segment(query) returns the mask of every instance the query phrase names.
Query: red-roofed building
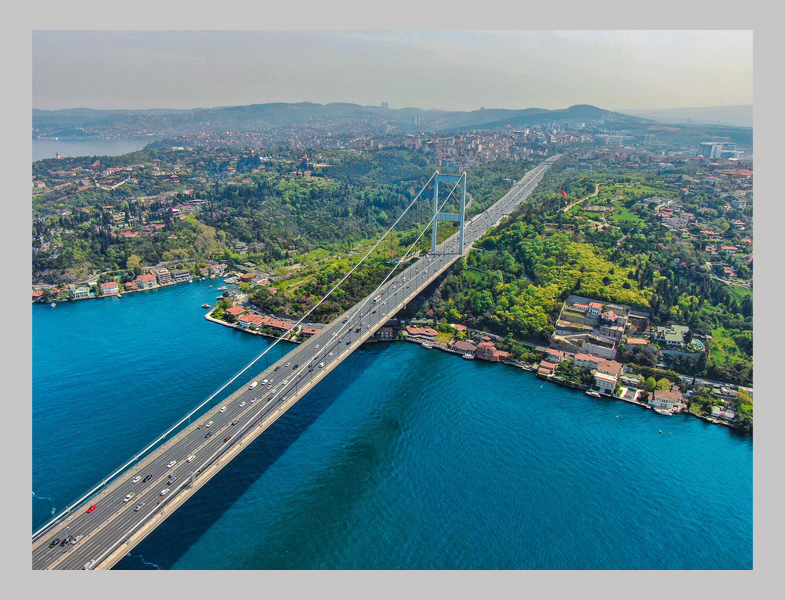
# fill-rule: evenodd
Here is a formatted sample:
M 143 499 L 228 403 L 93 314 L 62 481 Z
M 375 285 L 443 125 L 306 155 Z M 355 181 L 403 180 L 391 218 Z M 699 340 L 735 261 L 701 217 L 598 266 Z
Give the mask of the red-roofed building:
M 100 285 L 102 296 L 115 295 L 119 293 L 118 285 L 116 281 L 101 283 Z
M 306 338 L 309 338 L 318 333 L 321 330 L 314 328 L 310 327 L 306 327 L 306 328 L 302 330 L 302 336 Z
M 475 353 L 476 358 L 492 362 L 499 362 L 508 359 L 510 355 L 509 352 L 499 350 L 490 342 L 485 341 L 479 344 Z
M 562 351 L 550 348 L 546 349 L 546 361 L 553 363 L 558 363 L 564 361 L 566 357 L 565 353 Z
M 552 375 L 556 365 L 555 363 L 551 363 L 547 361 L 543 360 L 539 365 L 537 374 L 539 375 L 548 376 Z
M 385 340 L 385 341 L 394 339 L 394 331 L 392 327 L 385 326 L 381 328 L 375 333 L 374 338 L 381 340 Z
M 599 317 L 602 311 L 602 304 L 597 302 L 591 302 L 588 309 L 587 314 L 594 317 Z
M 579 353 L 575 355 L 573 360 L 573 364 L 580 367 L 585 368 L 593 369 L 598 367 L 600 363 L 603 359 L 599 357 L 585 353 Z
M 154 288 L 157 284 L 155 275 L 149 274 L 144 274 L 136 277 L 135 281 L 137 288 L 141 290 Z
M 238 323 L 242 329 L 247 329 L 252 326 L 257 327 L 262 323 L 262 319 L 261 315 L 255 314 L 245 315 L 239 316 Z M 231 307 L 234 308 L 241 308 L 239 307 Z
M 270 328 L 275 329 L 281 332 L 286 332 L 292 329 L 293 323 L 282 320 L 275 318 L 269 317 L 263 318 L 263 323 Z
M 245 309 L 243 307 L 239 306 L 233 306 L 225 310 L 225 313 L 233 316 L 238 317 L 244 314 L 245 313 Z

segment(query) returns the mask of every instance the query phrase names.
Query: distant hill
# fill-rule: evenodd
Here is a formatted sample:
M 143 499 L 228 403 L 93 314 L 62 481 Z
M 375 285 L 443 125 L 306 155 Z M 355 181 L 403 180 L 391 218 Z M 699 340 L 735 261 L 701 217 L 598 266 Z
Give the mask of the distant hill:
M 669 109 L 646 110 L 642 109 L 618 110 L 619 113 L 658 121 L 662 123 L 667 123 L 687 125 L 709 124 L 716 125 L 723 125 L 739 127 L 753 127 L 753 105 L 735 105 L 733 106 L 700 107 Z
M 70 139 L 151 135 L 166 138 L 181 135 L 220 134 L 224 132 L 263 132 L 271 139 L 285 140 L 298 135 L 325 135 L 357 137 L 373 136 L 393 131 L 397 133 L 465 131 L 469 130 L 520 129 L 553 124 L 577 127 L 584 123 L 598 125 L 607 130 L 620 130 L 639 135 L 655 129 L 661 139 L 678 136 L 691 143 L 705 139 L 726 139 L 731 134 L 740 144 L 751 143 L 752 129 L 730 132 L 723 129 L 727 125 L 702 125 L 696 122 L 668 125 L 673 131 L 665 132 L 652 118 L 609 111 L 590 105 L 575 105 L 565 109 L 551 110 L 539 108 L 515 109 L 482 109 L 471 111 L 424 110 L 412 107 L 394 109 L 345 103 L 320 104 L 304 102 L 300 103 L 274 103 L 187 110 L 154 109 L 150 110 L 97 110 L 81 108 L 54 111 L 32 110 L 33 137 L 56 137 Z

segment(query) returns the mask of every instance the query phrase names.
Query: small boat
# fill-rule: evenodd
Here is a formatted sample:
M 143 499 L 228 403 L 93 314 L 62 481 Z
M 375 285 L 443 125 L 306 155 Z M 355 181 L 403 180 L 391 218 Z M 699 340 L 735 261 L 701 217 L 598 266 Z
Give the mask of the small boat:
M 211 304 L 205 303 L 201 305 L 201 307 L 206 309 L 208 308 L 212 308 Z
M 601 398 L 601 396 L 598 392 L 594 391 L 586 391 L 585 394 L 591 397 L 597 398 Z
M 54 302 L 53 302 L 50 304 L 51 308 L 55 308 L 56 307 L 56 303 Z
M 467 360 L 474 360 L 474 356 L 469 354 L 463 354 L 462 357 L 463 358 Z
M 221 296 L 216 296 L 217 301 L 218 300 L 222 300 L 224 298 L 221 294 Z
M 221 286 L 216 289 L 219 291 L 229 290 L 228 289 L 228 287 L 226 286 Z

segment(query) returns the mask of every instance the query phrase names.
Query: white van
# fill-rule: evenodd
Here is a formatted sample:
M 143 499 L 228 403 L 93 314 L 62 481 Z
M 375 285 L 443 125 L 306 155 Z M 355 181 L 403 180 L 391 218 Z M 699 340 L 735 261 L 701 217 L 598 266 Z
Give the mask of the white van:
M 253 381 L 249 386 L 249 389 L 254 389 L 258 384 L 258 382 L 257 381 Z

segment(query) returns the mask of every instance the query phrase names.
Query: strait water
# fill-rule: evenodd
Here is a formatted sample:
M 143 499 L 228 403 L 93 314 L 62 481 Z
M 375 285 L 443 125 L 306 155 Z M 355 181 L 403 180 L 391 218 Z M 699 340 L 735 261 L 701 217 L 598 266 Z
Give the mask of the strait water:
M 86 156 L 117 156 L 143 149 L 148 144 L 159 138 L 148 137 L 136 138 L 97 139 L 69 139 L 65 140 L 32 138 L 32 162 L 48 158 L 55 159 L 58 152 L 62 158 Z
M 752 569 L 752 439 L 687 416 L 666 417 L 622 402 L 592 399 L 579 392 L 542 382 L 529 373 L 501 365 L 470 361 L 403 342 L 361 347 L 114 568 L 129 569 Z M 261 351 L 268 341 L 207 322 L 200 304 L 214 301 L 218 279 L 106 299 L 33 307 L 33 530 L 101 479 L 211 393 Z

